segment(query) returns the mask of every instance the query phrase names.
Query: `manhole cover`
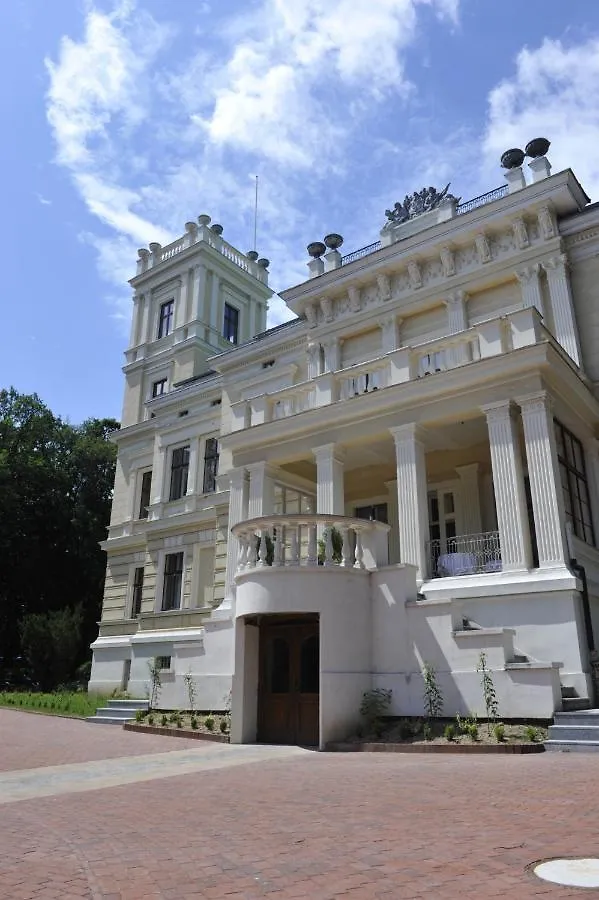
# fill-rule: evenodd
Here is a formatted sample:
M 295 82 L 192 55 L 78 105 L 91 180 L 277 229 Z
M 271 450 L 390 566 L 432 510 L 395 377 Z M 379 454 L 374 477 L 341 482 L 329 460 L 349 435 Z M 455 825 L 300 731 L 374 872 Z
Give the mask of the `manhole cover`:
M 599 858 L 581 858 L 579 859 L 554 859 L 536 865 L 533 870 L 536 875 L 543 880 L 566 886 L 586 888 L 599 888 Z

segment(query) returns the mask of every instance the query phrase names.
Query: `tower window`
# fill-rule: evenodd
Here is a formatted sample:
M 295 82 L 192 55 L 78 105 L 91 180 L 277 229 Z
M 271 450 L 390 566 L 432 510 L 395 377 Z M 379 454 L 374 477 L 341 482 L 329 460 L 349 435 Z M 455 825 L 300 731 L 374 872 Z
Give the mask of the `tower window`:
M 218 473 L 219 451 L 217 438 L 207 438 L 205 446 L 204 468 L 203 493 L 213 493 L 216 489 L 216 478 Z
M 182 579 L 183 575 L 183 552 L 165 555 L 164 576 L 162 606 L 163 611 L 179 609 L 181 604 Z
M 179 499 L 185 495 L 187 490 L 190 450 L 189 446 L 178 448 L 174 450 L 172 456 L 170 489 L 169 500 L 175 500 Z
M 148 518 L 148 507 L 150 504 L 151 496 L 152 471 L 151 470 L 143 472 L 142 476 L 140 498 L 140 505 L 138 519 L 144 519 Z
M 224 310 L 224 320 L 223 335 L 226 340 L 233 344 L 238 344 L 239 310 L 228 303 L 225 303 Z
M 159 325 L 157 338 L 159 339 L 166 336 L 172 331 L 174 322 L 174 300 L 172 299 L 160 305 Z
M 135 568 L 132 595 L 132 618 L 138 617 L 141 613 L 144 577 L 144 566 Z
M 167 382 L 167 378 L 164 378 L 157 381 L 153 382 L 152 387 L 152 398 L 160 396 L 166 393 Z

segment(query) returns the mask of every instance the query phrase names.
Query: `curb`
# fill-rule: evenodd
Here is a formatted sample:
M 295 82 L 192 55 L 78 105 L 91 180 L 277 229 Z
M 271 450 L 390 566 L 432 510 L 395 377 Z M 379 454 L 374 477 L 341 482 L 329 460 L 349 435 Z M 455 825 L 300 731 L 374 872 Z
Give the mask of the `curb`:
M 229 743 L 228 735 L 206 733 L 188 730 L 158 726 L 150 726 L 134 723 L 124 723 L 123 729 L 129 731 L 141 732 L 150 734 L 207 741 L 221 743 Z
M 326 745 L 326 751 L 333 752 L 380 752 L 403 753 L 456 754 L 462 753 L 469 754 L 506 754 L 517 755 L 546 752 L 543 743 L 496 744 L 427 744 L 367 743 L 355 743 L 333 742 Z

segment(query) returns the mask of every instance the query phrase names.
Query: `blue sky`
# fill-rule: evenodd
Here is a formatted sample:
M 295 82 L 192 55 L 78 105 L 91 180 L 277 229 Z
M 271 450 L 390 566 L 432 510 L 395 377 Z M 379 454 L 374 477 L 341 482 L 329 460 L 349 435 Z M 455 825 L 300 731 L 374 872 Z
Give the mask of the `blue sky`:
M 0 4 L 0 114 L 3 125 L 0 149 L 3 330 L 0 339 L 0 385 L 37 393 L 56 412 L 77 423 L 87 416 L 120 416 L 122 354 L 128 338 L 131 300 L 127 280 L 134 272 L 136 249 L 155 239 L 165 243 L 182 233 L 185 221 L 205 212 L 224 225 L 224 237 L 244 251 L 252 246 L 253 175 L 260 175 L 259 252 L 271 259 L 271 283 L 278 291 L 305 278 L 306 244 L 333 230 L 345 235 L 344 253 L 376 240 L 388 206 L 424 185 L 452 183 L 452 192 L 467 199 L 503 183 L 498 158 L 502 150 L 543 134 L 551 139 L 554 171 L 572 165 L 592 199 L 599 199 L 599 3 L 556 0 L 535 3 L 446 0 L 239 0 L 9 0 Z M 288 317 L 280 300 L 271 303 L 270 325 Z

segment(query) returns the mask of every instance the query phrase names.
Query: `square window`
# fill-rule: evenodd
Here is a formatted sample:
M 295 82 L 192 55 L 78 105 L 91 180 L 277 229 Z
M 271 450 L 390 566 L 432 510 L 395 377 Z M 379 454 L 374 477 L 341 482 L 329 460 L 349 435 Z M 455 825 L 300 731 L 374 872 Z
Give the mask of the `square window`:
M 216 478 L 218 473 L 219 453 L 218 442 L 216 438 L 207 438 L 205 446 L 204 468 L 203 489 L 203 493 L 211 493 L 216 491 Z
M 163 378 L 152 383 L 152 398 L 156 397 L 161 396 L 166 393 L 167 385 L 167 378 Z
M 168 335 L 173 330 L 174 320 L 174 298 L 160 305 L 157 339 L 160 339 Z
M 171 656 L 158 656 L 155 661 L 156 665 L 156 668 L 162 671 L 170 670 L 171 666 Z
M 224 310 L 224 316 L 223 335 L 226 340 L 233 344 L 238 344 L 239 310 L 228 303 L 225 303 Z

